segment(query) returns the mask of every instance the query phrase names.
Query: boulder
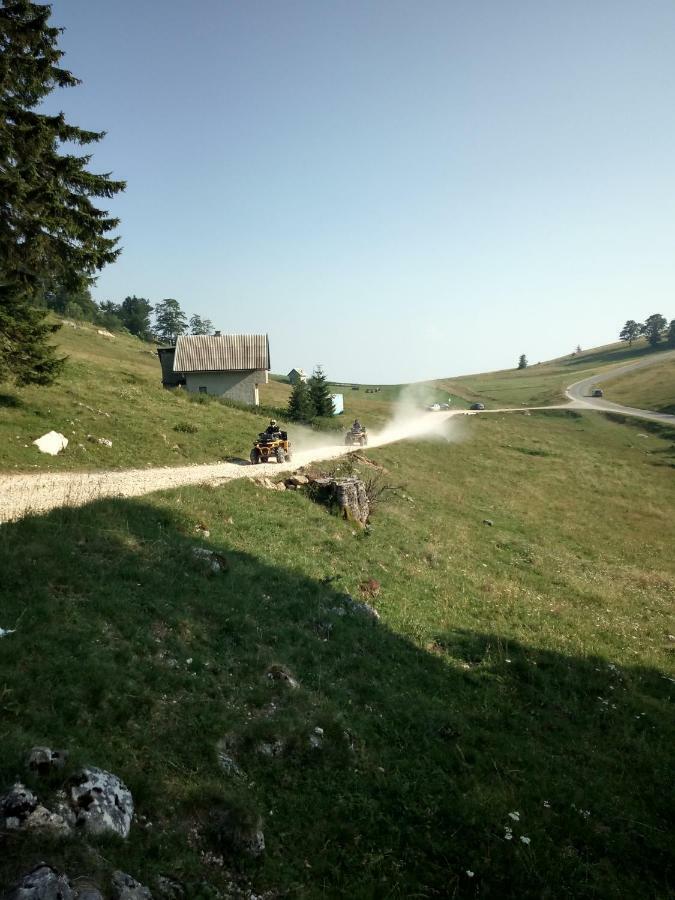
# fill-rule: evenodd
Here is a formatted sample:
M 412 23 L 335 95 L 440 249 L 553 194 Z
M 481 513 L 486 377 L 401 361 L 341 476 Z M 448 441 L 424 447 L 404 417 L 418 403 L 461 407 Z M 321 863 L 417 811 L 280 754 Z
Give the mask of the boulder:
M 54 431 L 50 431 L 32 442 L 42 452 L 54 456 L 66 448 L 68 444 L 68 439 L 61 433 Z
M 52 750 L 47 747 L 33 747 L 27 755 L 26 760 L 27 767 L 30 771 L 35 772 L 40 775 L 47 775 L 54 769 L 59 769 L 64 767 L 68 757 L 67 751 L 61 750 Z
M 128 836 L 134 812 L 132 794 L 119 778 L 115 775 L 95 767 L 89 767 L 82 770 L 70 779 L 69 784 L 71 803 L 76 812 L 77 825 L 92 834 L 115 833 L 124 839 Z
M 91 878 L 84 876 L 80 876 L 73 880 L 73 887 L 75 894 L 76 900 L 105 900 L 105 899 L 97 883 Z
M 278 681 L 283 683 L 294 690 L 300 686 L 298 682 L 287 669 L 279 665 L 271 665 L 267 672 L 267 678 L 274 681 Z
M 68 836 L 71 832 L 71 827 L 64 817 L 57 813 L 51 812 L 42 805 L 38 805 L 27 817 L 24 822 L 23 827 L 27 830 L 39 831 L 57 836 Z
M 359 614 L 365 615 L 375 620 L 379 620 L 380 616 L 379 612 L 367 602 L 354 600 L 351 596 L 343 594 L 342 599 L 347 610 Z M 345 610 L 338 607 L 333 610 L 339 615 L 344 615 Z
M 286 486 L 293 486 L 297 487 L 307 485 L 309 482 L 309 478 L 301 474 L 295 474 L 288 477 L 285 482 Z
M 106 329 L 97 329 L 97 334 L 101 336 L 105 337 L 109 339 L 115 339 L 114 335 L 109 331 Z
M 203 562 L 211 574 L 218 575 L 228 570 L 228 564 L 226 558 L 220 554 L 207 548 L 199 547 L 195 547 L 192 552 L 194 557 Z
M 18 827 L 35 809 L 38 805 L 38 798 L 28 789 L 18 781 L 10 790 L 0 797 L 0 816 L 6 820 L 17 820 L 18 824 L 11 822 L 6 822 L 6 828 Z
M 152 900 L 152 895 L 149 889 L 137 881 L 132 876 L 120 871 L 115 871 L 112 876 L 112 897 L 116 900 Z
M 5 895 L 7 900 L 77 900 L 65 875 L 60 875 L 49 866 L 42 864 L 24 876 L 18 884 Z

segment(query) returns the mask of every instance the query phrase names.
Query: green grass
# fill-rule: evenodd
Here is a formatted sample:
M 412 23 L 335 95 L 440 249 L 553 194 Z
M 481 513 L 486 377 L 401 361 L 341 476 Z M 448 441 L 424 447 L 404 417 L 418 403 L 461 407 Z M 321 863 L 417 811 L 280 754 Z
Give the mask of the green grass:
M 79 470 L 191 464 L 248 457 L 253 437 L 275 416 L 282 424 L 291 389 L 281 376 L 271 376 L 269 384 L 260 386 L 261 407 L 257 411 L 161 387 L 161 370 L 153 346 L 128 335 L 118 334 L 112 339 L 98 334 L 97 327 L 83 324 L 76 329 L 66 325 L 55 335 L 59 350 L 69 358 L 60 382 L 50 387 L 6 388 L 0 389 L 0 471 Z M 379 428 L 389 419 L 403 389 L 411 388 L 417 406 L 452 399 L 452 408 L 464 408 L 478 400 L 492 406 L 538 405 L 561 401 L 564 386 L 609 365 L 637 359 L 651 350 L 641 341 L 632 346 L 614 345 L 532 367 L 522 372 L 508 371 L 412 385 L 361 385 L 357 392 L 350 385 L 330 385 L 345 396 L 345 415 L 316 423 L 322 429 L 342 429 L 357 416 L 369 428 Z M 61 431 L 70 441 L 67 450 L 54 458 L 40 453 L 31 442 L 49 430 Z M 88 437 L 112 439 L 112 447 L 100 446 Z M 367 387 L 382 387 L 378 393 L 366 393 Z M 292 433 L 293 424 L 285 423 Z
M 60 351 L 68 356 L 65 372 L 58 383 L 50 387 L 4 388 L 0 393 L 0 470 L 122 468 L 212 462 L 233 457 L 248 458 L 252 439 L 269 422 L 268 410 L 255 412 L 224 405 L 215 399 L 198 397 L 179 390 L 162 389 L 160 366 L 153 346 L 130 336 L 118 334 L 114 340 L 99 335 L 95 327 L 85 325 L 77 329 L 65 326 L 57 334 Z M 54 457 L 41 454 L 31 442 L 50 429 L 63 433 L 70 442 L 66 451 Z M 88 439 L 88 435 L 112 440 L 112 448 L 97 445 Z
M 619 365 L 636 361 L 654 352 L 643 338 L 629 347 L 624 343 L 608 345 L 546 362 L 533 364 L 524 370 L 515 369 L 442 380 L 436 383 L 441 387 L 458 395 L 470 402 L 482 401 L 488 406 L 509 407 L 547 405 L 565 402 L 564 389 L 569 385 L 609 366 Z
M 623 405 L 675 414 L 675 357 L 671 357 L 642 369 L 636 370 L 603 382 L 602 386 L 606 398 Z
M 393 445 L 368 454 L 396 490 L 378 510 L 368 534 L 338 519 L 300 493 L 267 491 L 250 483 L 176 490 L 133 501 L 101 501 L 79 510 L 61 510 L 0 528 L 1 627 L 18 629 L 0 641 L 1 782 L 12 782 L 27 748 L 37 743 L 70 749 L 73 762 L 109 767 L 126 781 L 151 829 L 135 825 L 129 840 L 55 843 L 1 835 L 0 882 L 4 884 L 37 858 L 102 877 L 119 866 L 152 886 L 158 873 L 184 880 L 190 898 L 210 897 L 232 874 L 292 898 L 361 897 L 627 898 L 669 896 L 671 880 L 672 642 L 670 618 L 675 597 L 674 434 L 658 427 L 640 439 L 638 430 L 597 415 L 566 412 L 474 418 L 465 422 L 462 442 Z M 231 808 L 263 818 L 268 850 L 253 862 L 221 846 L 213 816 Z M 333 612 L 369 578 L 378 580 L 380 622 Z M 190 550 L 201 542 L 226 555 L 229 572 L 210 578 L 195 564 Z M 218 768 L 216 744 L 228 735 L 248 780 L 234 781 Z M 264 676 L 271 664 L 286 666 L 301 683 L 294 691 Z M 287 753 L 269 760 L 255 751 L 258 741 L 285 740 Z M 312 750 L 307 741 L 317 725 L 325 730 L 322 750 Z M 212 532 L 207 542 L 196 536 L 199 523 Z M 222 866 L 199 855 L 206 851 L 222 858 Z M 47 800 L 54 785 L 36 786 Z

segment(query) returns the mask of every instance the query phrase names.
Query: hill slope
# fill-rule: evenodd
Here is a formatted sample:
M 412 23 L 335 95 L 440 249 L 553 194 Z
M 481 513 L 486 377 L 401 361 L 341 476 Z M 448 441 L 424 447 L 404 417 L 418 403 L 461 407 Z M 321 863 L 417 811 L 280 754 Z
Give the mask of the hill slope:
M 92 325 L 64 326 L 55 337 L 61 352 L 69 357 L 61 382 L 48 388 L 3 389 L 0 393 L 0 469 L 15 471 L 125 468 L 248 459 L 252 437 L 266 425 L 271 414 L 281 421 L 290 393 L 289 385 L 274 379 L 260 389 L 263 408 L 257 411 L 228 406 L 217 400 L 162 389 L 159 364 L 153 346 L 123 334 L 105 337 Z M 564 387 L 587 374 L 646 355 L 650 349 L 638 343 L 632 348 L 616 344 L 532 367 L 520 373 L 513 370 L 412 385 L 417 404 L 452 399 L 452 408 L 464 408 L 476 400 L 495 406 L 537 405 L 562 401 Z M 405 385 L 380 386 L 381 391 L 368 393 L 365 386 L 333 385 L 345 398 L 345 415 L 323 425 L 341 430 L 352 417 L 358 417 L 372 428 L 381 426 L 389 419 Z M 66 452 L 54 457 L 42 455 L 31 442 L 50 429 L 62 432 L 70 442 Z M 112 447 L 99 445 L 88 436 L 112 440 Z
M 675 355 L 669 358 L 643 369 L 639 369 L 616 378 L 603 381 L 602 385 L 606 398 L 623 405 L 675 414 Z
M 655 352 L 642 338 L 629 347 L 624 343 L 617 343 L 573 354 L 546 362 L 534 364 L 523 370 L 514 369 L 441 380 L 437 384 L 470 400 L 498 406 L 544 405 L 565 402 L 564 390 L 567 385 L 610 367 L 632 362 L 651 355 Z
M 17 630 L 0 640 L 1 784 L 11 784 L 28 746 L 41 743 L 71 750 L 71 764 L 99 764 L 121 776 L 133 792 L 139 817 L 127 842 L 96 839 L 59 842 L 13 832 L 1 835 L 0 885 L 40 858 L 106 883 L 112 868 L 123 868 L 155 889 L 158 874 L 184 882 L 189 898 L 215 898 L 234 879 L 293 898 L 443 896 L 537 898 L 550 894 L 589 898 L 668 895 L 670 755 L 675 737 L 669 703 L 673 671 L 669 618 L 675 598 L 673 435 L 655 425 L 649 432 L 593 414 L 552 413 L 469 418 L 460 444 L 399 444 L 369 453 L 389 491 L 366 533 L 331 515 L 300 492 L 276 493 L 248 483 L 177 490 L 134 501 L 110 500 L 0 527 L 1 626 Z M 231 849 L 227 816 L 245 826 L 261 817 L 267 848 L 259 861 Z M 229 571 L 211 578 L 192 556 L 195 544 L 223 553 Z M 376 605 L 381 621 L 351 611 L 344 593 Z M 297 689 L 267 676 L 271 666 L 284 666 L 299 682 Z M 30 781 L 47 804 L 63 775 L 50 782 Z M 224 771 L 223 756 L 232 758 L 245 774 Z

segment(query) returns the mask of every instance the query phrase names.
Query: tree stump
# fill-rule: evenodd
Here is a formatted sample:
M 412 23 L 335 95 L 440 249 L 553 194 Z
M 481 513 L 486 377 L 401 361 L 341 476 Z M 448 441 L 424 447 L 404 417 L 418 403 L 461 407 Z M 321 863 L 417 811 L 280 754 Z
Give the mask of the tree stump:
M 338 479 L 330 478 L 320 478 L 311 480 L 313 491 L 317 500 L 333 508 L 347 520 L 357 522 L 364 527 L 367 523 L 370 511 L 370 506 L 364 482 L 356 477 Z

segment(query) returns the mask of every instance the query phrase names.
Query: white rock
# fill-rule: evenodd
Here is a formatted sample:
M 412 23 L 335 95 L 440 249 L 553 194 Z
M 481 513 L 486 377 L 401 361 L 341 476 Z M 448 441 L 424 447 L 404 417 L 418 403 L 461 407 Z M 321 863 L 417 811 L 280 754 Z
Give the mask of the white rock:
M 42 452 L 54 456 L 66 448 L 69 442 L 67 438 L 62 434 L 55 431 L 50 431 L 32 442 Z
M 77 811 L 77 824 L 93 835 L 108 832 L 113 832 L 124 838 L 128 837 L 134 810 L 132 796 L 129 790 L 117 776 L 95 767 L 88 767 L 70 779 L 70 803 Z
M 114 339 L 114 335 L 109 331 L 105 329 L 97 329 L 97 334 L 110 339 Z

